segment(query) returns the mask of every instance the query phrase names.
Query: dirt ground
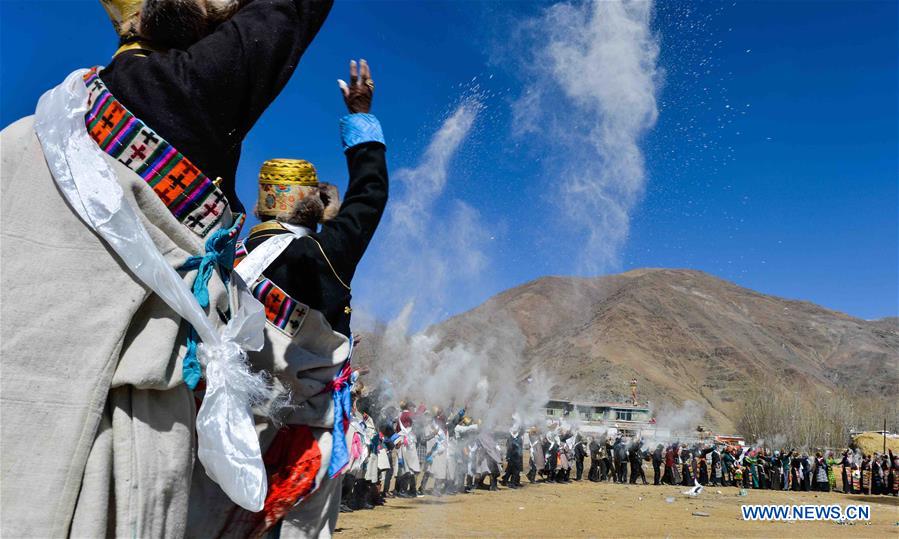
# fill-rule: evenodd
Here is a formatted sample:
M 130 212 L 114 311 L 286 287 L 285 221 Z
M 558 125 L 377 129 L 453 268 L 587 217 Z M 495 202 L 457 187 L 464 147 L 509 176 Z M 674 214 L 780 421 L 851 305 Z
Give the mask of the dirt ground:
M 859 537 L 899 538 L 899 499 L 889 496 L 850 496 L 839 493 L 787 492 L 764 490 L 749 490 L 746 496 L 738 496 L 739 489 L 732 487 L 706 488 L 698 498 L 683 496 L 684 487 L 627 485 L 583 481 L 566 484 L 533 484 L 519 490 L 503 489 L 499 492 L 478 491 L 468 494 L 438 498 L 433 496 L 411 499 L 390 498 L 386 506 L 340 515 L 335 535 L 339 539 L 359 537 L 448 537 L 465 536 L 516 537 Z M 829 521 L 813 522 L 763 522 L 742 520 L 740 508 L 744 504 L 870 504 L 872 521 L 848 525 Z M 709 516 L 695 516 L 695 511 Z

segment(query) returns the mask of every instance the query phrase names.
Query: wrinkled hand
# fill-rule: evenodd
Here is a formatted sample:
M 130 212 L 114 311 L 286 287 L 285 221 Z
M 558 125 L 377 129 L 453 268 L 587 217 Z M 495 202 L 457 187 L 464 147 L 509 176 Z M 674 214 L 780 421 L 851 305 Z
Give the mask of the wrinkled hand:
M 349 86 L 343 79 L 338 79 L 338 84 L 343 95 L 347 107 L 350 113 L 368 113 L 371 108 L 371 104 L 373 96 L 374 84 L 371 78 L 370 70 L 366 60 L 362 59 L 357 66 L 356 61 L 350 60 L 350 82 Z

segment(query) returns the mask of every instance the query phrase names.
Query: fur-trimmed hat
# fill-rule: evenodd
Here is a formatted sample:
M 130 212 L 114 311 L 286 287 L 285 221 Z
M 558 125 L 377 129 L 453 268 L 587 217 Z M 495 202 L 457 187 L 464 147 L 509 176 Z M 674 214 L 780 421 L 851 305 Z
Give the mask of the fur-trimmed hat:
M 259 176 L 259 194 L 256 207 L 256 213 L 261 219 L 272 218 L 282 221 L 314 228 L 319 223 L 335 218 L 340 208 L 340 196 L 336 185 L 319 181 L 315 167 L 306 160 L 278 158 L 265 161 L 261 168 Z
M 145 0 L 99 0 L 106 11 L 110 18 L 116 31 L 121 37 L 125 37 L 136 32 L 136 24 Z
M 259 196 L 257 202 L 257 215 L 261 217 L 277 217 L 291 213 L 298 203 L 310 193 L 310 188 L 318 188 L 319 184 L 316 169 L 310 162 L 298 159 L 271 159 L 264 162 L 261 168 L 259 176 Z

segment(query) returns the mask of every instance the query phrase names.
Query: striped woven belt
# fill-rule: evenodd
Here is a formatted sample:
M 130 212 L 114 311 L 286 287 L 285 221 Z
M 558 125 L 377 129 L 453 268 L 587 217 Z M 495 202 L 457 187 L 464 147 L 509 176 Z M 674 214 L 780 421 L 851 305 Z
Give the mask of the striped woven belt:
M 228 202 L 221 190 L 180 152 L 125 108 L 109 91 L 98 75 L 98 68 L 94 67 L 83 77 L 88 90 L 88 110 L 85 121 L 89 134 L 102 150 L 139 175 L 148 184 L 177 220 L 199 236 L 204 237 L 221 219 L 228 207 Z

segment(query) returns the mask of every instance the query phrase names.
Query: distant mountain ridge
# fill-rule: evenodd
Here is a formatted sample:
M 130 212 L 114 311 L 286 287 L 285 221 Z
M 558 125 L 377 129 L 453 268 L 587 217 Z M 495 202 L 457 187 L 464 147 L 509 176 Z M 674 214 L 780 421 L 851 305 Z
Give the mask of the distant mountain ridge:
M 427 329 L 441 338 L 444 345 L 487 338 L 493 326 L 490 321 L 512 319 L 520 329 L 524 343 L 525 370 L 535 365 L 552 372 L 558 385 L 553 390 L 554 396 L 578 400 L 626 399 L 629 379 L 638 378 L 640 397 L 653 402 L 695 400 L 705 407 L 712 425 L 723 430 L 733 430 L 740 408 L 740 395 L 753 387 L 772 391 L 847 390 L 855 395 L 899 395 L 899 317 L 866 321 L 804 301 L 789 300 L 752 291 L 700 271 L 675 269 L 641 269 L 597 278 L 545 277 L 499 293 L 478 307 Z

